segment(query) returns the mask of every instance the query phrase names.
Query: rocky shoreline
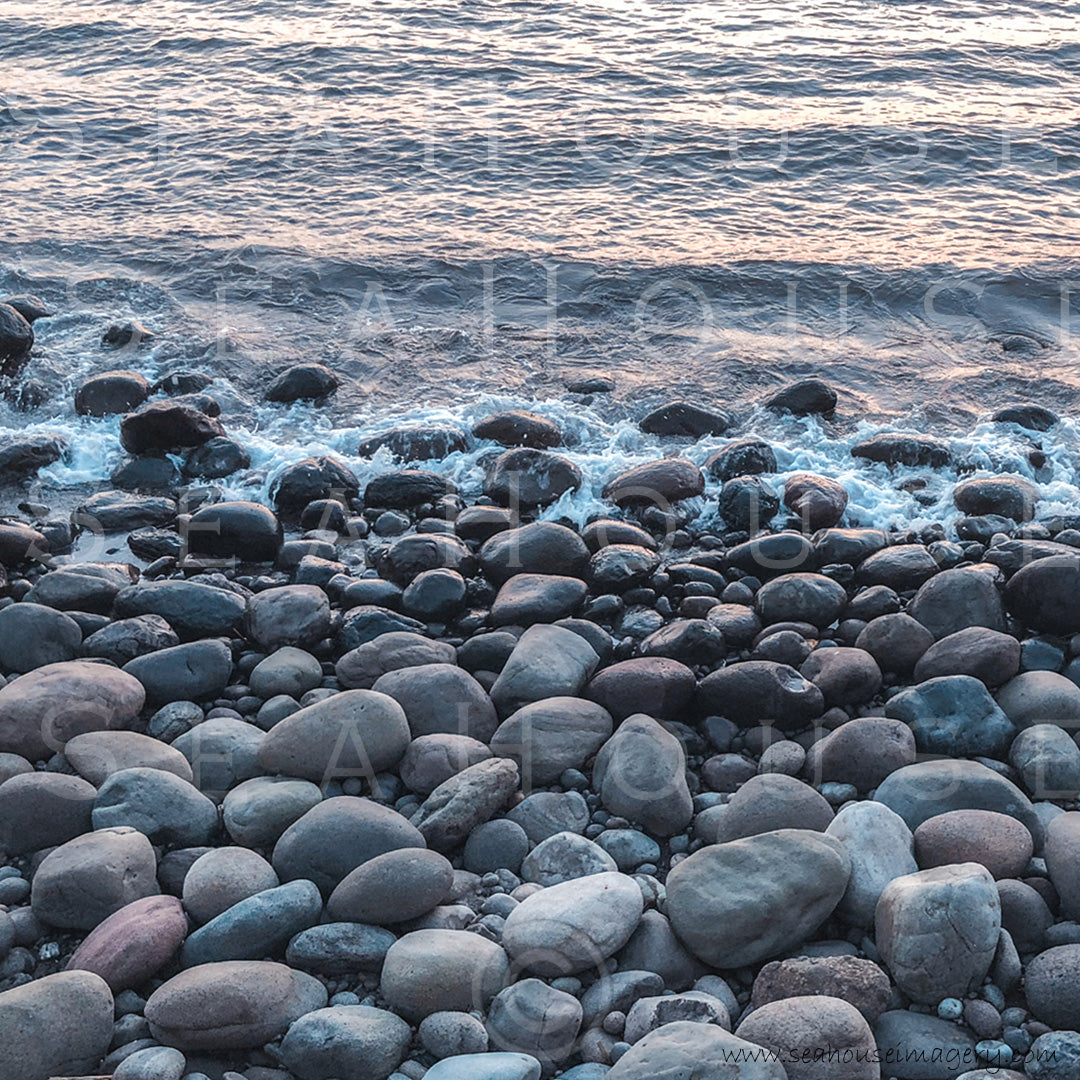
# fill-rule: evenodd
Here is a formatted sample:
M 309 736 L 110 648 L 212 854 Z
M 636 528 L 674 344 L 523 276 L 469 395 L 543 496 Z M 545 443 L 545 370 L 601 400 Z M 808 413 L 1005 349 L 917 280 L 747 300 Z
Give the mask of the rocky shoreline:
M 80 414 L 119 415 L 126 452 L 111 489 L 82 498 L 71 516 L 29 501 L 0 521 L 0 1052 L 5 1080 L 91 1075 L 134 1080 L 480 1080 L 884 1080 L 1080 1079 L 1080 517 L 1039 515 L 1040 486 L 1018 475 L 956 483 L 957 524 L 898 533 L 846 525 L 847 490 L 832 477 L 802 473 L 777 486 L 774 447 L 735 437 L 700 466 L 678 454 L 684 440 L 728 431 L 723 416 L 675 401 L 640 420 L 671 451 L 607 482 L 608 513 L 580 527 L 539 515 L 583 479 L 554 422 L 526 411 L 490 415 L 468 433 L 435 426 L 394 429 L 361 453 L 387 449 L 402 465 L 362 484 L 344 462 L 321 456 L 296 462 L 277 476 L 269 504 L 221 500 L 212 484 L 251 460 L 220 422 L 209 376 L 178 371 L 157 383 L 123 370 L 92 376 L 74 396 Z M 852 449 L 856 458 L 933 473 L 951 464 L 945 443 L 915 434 L 875 436 Z M 466 498 L 423 462 L 453 454 L 464 440 L 491 441 L 483 496 Z M 40 434 L 0 444 L 0 470 L 14 489 L 67 450 Z M 300 364 L 269 385 L 270 401 L 316 400 L 334 391 L 335 374 Z M 765 406 L 804 415 L 832 412 L 836 393 L 811 379 L 784 389 Z M 1038 438 L 1058 421 L 1042 408 L 1017 406 L 994 416 Z M 692 513 L 708 482 L 720 486 L 712 514 Z M 101 538 L 100 557 L 86 560 L 86 537 Z

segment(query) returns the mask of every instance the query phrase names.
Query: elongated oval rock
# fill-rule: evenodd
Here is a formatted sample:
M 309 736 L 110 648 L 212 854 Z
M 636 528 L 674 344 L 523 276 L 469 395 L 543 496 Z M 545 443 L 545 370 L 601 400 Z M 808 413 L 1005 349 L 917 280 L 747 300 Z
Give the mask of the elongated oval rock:
M 109 1047 L 113 1029 L 113 997 L 104 981 L 92 972 L 70 971 L 44 977 L 0 994 L 0 1044 L 2 1048 L 4 1080 L 47 1080 L 52 1077 L 81 1075 L 95 1069 Z
M 96 786 L 103 784 L 113 773 L 134 767 L 154 768 L 173 773 L 189 783 L 193 780 L 191 766 L 180 751 L 157 739 L 131 731 L 87 732 L 70 740 L 64 748 L 64 757 L 82 777 Z
M 223 1050 L 256 1048 L 277 1038 L 298 1018 L 327 1004 L 327 990 L 317 979 L 277 963 L 265 961 L 226 961 L 202 965 L 185 970 L 156 989 L 146 1003 L 145 1012 L 152 1036 L 162 1043 L 183 1050 Z
M 440 851 L 450 851 L 464 843 L 475 827 L 489 820 L 504 807 L 518 786 L 518 767 L 511 759 L 491 758 L 472 765 L 443 782 L 431 793 L 411 820 L 429 846 Z
M 281 1045 L 283 1063 L 301 1080 L 321 1080 L 330 1076 L 337 1080 L 385 1080 L 404 1058 L 412 1038 L 410 1026 L 395 1014 L 382 1009 L 353 1005 L 316 1010 L 302 1017 L 290 1027 Z
M 393 698 L 375 691 L 359 689 L 340 693 L 308 706 L 282 720 L 267 733 L 259 752 L 258 763 L 266 772 L 300 778 L 320 784 L 336 779 L 358 777 L 372 780 L 375 775 L 396 765 L 408 746 L 411 735 L 405 712 Z
M 962 863 L 917 872 L 891 881 L 883 890 L 875 914 L 875 940 L 881 955 L 898 986 L 913 1000 L 933 1005 L 948 997 L 962 998 L 981 984 L 993 961 L 1001 926 L 1001 907 L 994 879 L 986 868 L 976 863 Z
M 426 1080 L 540 1080 L 542 1064 L 536 1059 L 527 1054 L 498 1052 L 458 1055 L 439 1061 L 424 1074 Z
M 111 666 L 82 660 L 74 660 L 41 667 L 0 688 L 0 752 L 17 753 L 34 762 L 50 756 L 70 739 L 84 732 L 122 728 L 137 717 L 145 701 L 145 692 L 137 679 Z
M 528 897 L 511 912 L 504 927 L 503 945 L 517 964 L 541 976 L 571 975 L 590 969 L 604 969 L 605 961 L 626 944 L 641 919 L 643 904 L 641 890 L 634 879 L 620 873 L 609 872 L 572 880 L 547 888 Z
M 285 830 L 307 812 L 322 801 L 322 791 L 310 781 L 280 777 L 255 777 L 236 786 L 225 797 L 223 804 L 223 817 L 225 828 L 235 843 L 248 848 L 272 848 Z
M 387 952 L 397 939 L 392 932 L 377 926 L 350 922 L 331 922 L 312 927 L 299 933 L 290 942 L 286 951 L 286 959 L 289 966 L 326 975 L 341 975 L 358 971 L 376 972 L 381 969 Z
M 437 852 L 424 849 L 400 849 L 377 856 L 353 870 L 335 889 L 328 902 L 327 911 L 330 918 L 343 921 L 389 925 L 419 917 L 440 904 L 449 892 L 454 873 L 451 863 Z
M 678 1021 L 662 1026 L 647 1034 L 620 1058 L 607 1075 L 606 1080 L 664 1080 L 691 1076 L 696 1080 L 787 1080 L 787 1074 L 781 1062 L 772 1059 L 762 1048 L 735 1035 L 714 1024 L 703 1024 L 690 1021 Z
M 384 961 L 381 982 L 381 992 L 389 1004 L 410 1022 L 416 1022 L 435 1012 L 483 1010 L 509 980 L 510 967 L 506 953 L 498 944 L 480 936 L 463 930 L 428 929 L 415 931 L 400 938 L 389 950 Z
M 678 937 L 694 955 L 714 968 L 731 969 L 753 964 L 806 941 L 834 910 L 845 892 L 852 864 L 840 843 L 831 837 L 807 830 L 783 829 L 700 849 L 672 869 L 667 878 L 667 915 Z
M 104 979 L 114 994 L 126 989 L 138 987 L 158 972 L 172 957 L 183 943 L 189 927 L 180 900 L 171 896 L 150 896 L 130 903 L 104 920 L 87 936 L 68 962 L 67 970 L 88 970 Z
M 322 899 L 316 884 L 306 880 L 296 880 L 275 888 L 262 891 L 235 904 L 189 935 L 179 958 L 185 968 L 217 961 L 255 959 L 280 952 L 292 937 L 317 923 L 322 913 Z

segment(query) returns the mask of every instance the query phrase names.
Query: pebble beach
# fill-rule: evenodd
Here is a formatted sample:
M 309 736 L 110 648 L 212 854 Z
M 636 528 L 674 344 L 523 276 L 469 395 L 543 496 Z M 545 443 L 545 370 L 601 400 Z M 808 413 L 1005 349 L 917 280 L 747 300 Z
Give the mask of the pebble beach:
M 9 436 L 0 447 L 7 503 L 0 532 L 0 1055 L 6 1080 L 112 1076 L 115 1080 L 920 1080 L 1071 1080 L 1080 1070 L 1080 516 L 1046 511 L 1043 487 L 1020 474 L 967 479 L 948 442 L 914 432 L 879 433 L 850 447 L 852 463 L 909 490 L 948 483 L 950 518 L 907 530 L 852 526 L 844 483 L 806 471 L 778 480 L 776 448 L 697 404 L 671 400 L 635 420 L 659 451 L 604 483 L 601 509 L 580 523 L 556 509 L 589 479 L 564 451 L 564 431 L 535 410 L 497 411 L 468 428 L 413 424 L 390 429 L 354 453 L 393 462 L 362 483 L 347 463 L 324 454 L 279 469 L 263 501 L 224 498 L 218 482 L 250 464 L 249 449 L 222 425 L 212 372 L 175 368 L 153 383 L 132 370 L 105 370 L 80 383 L 72 401 L 78 415 L 114 419 L 125 454 L 107 487 L 77 494 L 70 513 L 41 504 L 37 474 L 73 452 L 60 435 Z M 294 364 L 266 382 L 265 399 L 280 409 L 333 397 L 341 378 L 322 364 Z M 814 378 L 779 387 L 760 407 L 779 416 L 831 419 L 839 407 L 834 387 Z M 1024 441 L 1032 463 L 1063 420 L 1045 408 L 1017 403 L 982 419 Z M 26 341 L 52 314 L 44 299 L 17 295 L 0 304 L 0 328 Z M 462 493 L 438 466 L 449 455 L 482 447 L 483 489 Z M 568 393 L 610 394 L 615 383 L 599 375 Z M 700 465 L 685 455 L 705 437 L 719 442 Z

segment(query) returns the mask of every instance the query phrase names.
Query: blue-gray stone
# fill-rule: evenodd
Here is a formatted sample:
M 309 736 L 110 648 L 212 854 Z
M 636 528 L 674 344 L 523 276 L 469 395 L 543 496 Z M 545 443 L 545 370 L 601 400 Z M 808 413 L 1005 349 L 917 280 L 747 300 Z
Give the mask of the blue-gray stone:
M 357 971 L 376 972 L 381 968 L 385 955 L 397 938 L 393 933 L 383 928 L 362 923 L 336 922 L 310 927 L 297 934 L 289 943 L 286 953 L 286 960 L 289 966 L 326 975 L 338 975 Z
M 284 885 L 258 893 L 232 906 L 189 936 L 180 954 L 181 964 L 186 967 L 227 960 L 259 959 L 279 953 L 292 937 L 318 923 L 322 913 L 322 898 L 317 886 L 309 880 L 296 880 Z
M 515 1053 L 486 1053 L 461 1055 L 439 1061 L 424 1074 L 426 1080 L 540 1080 L 541 1066 L 538 1060 L 528 1055 Z
M 951 675 L 934 678 L 896 694 L 886 703 L 885 712 L 888 717 L 907 723 L 914 733 L 917 746 L 921 752 L 954 756 L 979 755 L 994 757 L 1005 753 L 1017 729 L 997 704 L 981 681 L 969 675 Z
M 625 872 L 632 870 L 644 863 L 657 863 L 661 854 L 660 846 L 646 834 L 632 829 L 614 829 L 600 833 L 595 842 L 614 859 L 618 869 Z

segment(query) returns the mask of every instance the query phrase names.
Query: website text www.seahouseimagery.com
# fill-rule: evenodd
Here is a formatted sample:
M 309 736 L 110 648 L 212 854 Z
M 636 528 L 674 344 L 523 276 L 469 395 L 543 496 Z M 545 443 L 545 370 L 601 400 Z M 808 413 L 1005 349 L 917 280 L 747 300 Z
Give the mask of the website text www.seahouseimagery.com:
M 878 1065 L 886 1070 L 896 1066 L 941 1066 L 950 1070 L 950 1075 L 957 1075 L 956 1070 L 979 1070 L 980 1074 L 1009 1073 L 1022 1069 L 1029 1063 L 1036 1062 L 1040 1070 L 1052 1069 L 1058 1061 L 1057 1050 L 1030 1050 L 1024 1055 L 1011 1056 L 1005 1062 L 996 1050 L 980 1053 L 977 1048 L 965 1046 L 889 1047 L 877 1046 L 870 1050 L 851 1047 L 810 1046 L 779 1048 L 748 1046 L 723 1051 L 721 1055 L 727 1064 L 742 1065 L 758 1062 L 774 1062 L 785 1066 L 828 1064 L 839 1066 L 849 1066 L 868 1063 Z M 1040 1075 L 1051 1075 L 1040 1071 Z

